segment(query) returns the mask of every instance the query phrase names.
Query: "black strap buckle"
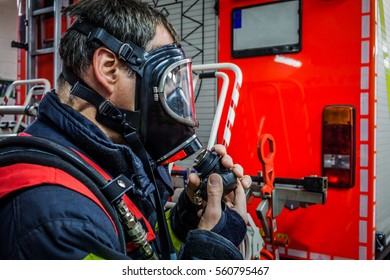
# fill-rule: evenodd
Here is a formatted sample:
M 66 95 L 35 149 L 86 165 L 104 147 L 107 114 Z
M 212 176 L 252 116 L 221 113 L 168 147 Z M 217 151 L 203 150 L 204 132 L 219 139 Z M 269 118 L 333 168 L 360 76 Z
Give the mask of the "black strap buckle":
M 128 44 L 127 43 L 123 43 L 119 49 L 118 54 L 119 59 L 121 59 L 125 61 L 129 60 L 130 57 L 134 51 L 132 47 Z
M 98 109 L 99 113 L 105 116 L 107 116 L 114 120 L 118 121 L 123 119 L 123 115 L 117 107 L 109 100 L 105 100 L 105 101 L 101 103 Z
M 110 181 L 102 188 L 101 189 L 107 199 L 110 203 L 114 203 L 121 199 L 125 193 L 134 187 L 134 183 L 133 181 L 122 174 Z

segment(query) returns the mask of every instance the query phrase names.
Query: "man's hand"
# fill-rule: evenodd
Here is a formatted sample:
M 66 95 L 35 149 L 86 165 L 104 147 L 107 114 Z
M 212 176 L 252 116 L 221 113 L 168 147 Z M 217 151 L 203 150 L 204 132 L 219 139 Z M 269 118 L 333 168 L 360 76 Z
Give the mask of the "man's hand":
M 222 157 L 221 159 L 222 165 L 231 169 L 238 179 L 238 185 L 236 189 L 224 197 L 222 197 L 223 193 L 222 178 L 216 174 L 211 174 L 208 179 L 208 184 L 207 188 L 208 198 L 208 202 L 202 202 L 202 209 L 198 213 L 198 215 L 201 219 L 198 226 L 199 229 L 211 230 L 218 224 L 222 214 L 222 210 L 221 201 L 224 201 L 227 207 L 236 212 L 247 222 L 246 199 L 244 190 L 249 188 L 252 182 L 251 177 L 243 174 L 243 168 L 237 164 L 233 164 L 232 158 L 226 153 L 226 148 L 222 145 L 216 145 L 212 148 Z M 200 183 L 200 178 L 194 173 L 189 175 L 189 182 L 187 188 L 187 194 L 192 202 Z

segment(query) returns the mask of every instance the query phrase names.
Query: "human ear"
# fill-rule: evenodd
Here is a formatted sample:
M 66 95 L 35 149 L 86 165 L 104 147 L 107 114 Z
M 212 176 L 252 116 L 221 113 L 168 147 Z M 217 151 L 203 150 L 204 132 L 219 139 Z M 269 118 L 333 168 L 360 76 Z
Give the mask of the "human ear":
M 95 52 L 93 56 L 93 67 L 96 78 L 104 89 L 111 95 L 114 91 L 114 86 L 118 79 L 119 62 L 115 54 L 111 51 L 105 47 L 99 47 Z

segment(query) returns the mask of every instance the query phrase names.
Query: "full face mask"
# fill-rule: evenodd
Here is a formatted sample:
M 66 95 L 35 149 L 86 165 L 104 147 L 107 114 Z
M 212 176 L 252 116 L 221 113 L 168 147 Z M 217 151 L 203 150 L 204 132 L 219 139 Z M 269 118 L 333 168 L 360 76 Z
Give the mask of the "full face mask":
M 111 35 L 102 28 L 98 28 L 84 21 L 78 20 L 70 27 L 87 36 L 89 40 L 93 41 L 105 46 L 111 50 L 133 70 L 137 73 L 136 88 L 136 111 L 129 111 L 118 108 L 108 100 L 106 100 L 88 86 L 78 77 L 65 67 L 62 72 L 65 78 L 72 86 L 72 94 L 84 99 L 96 106 L 97 110 L 96 120 L 123 134 L 129 144 L 139 138 L 146 149 L 156 163 L 162 165 L 188 157 L 200 149 L 202 145 L 195 133 L 195 129 L 198 125 L 195 111 L 192 78 L 192 64 L 191 59 L 186 58 L 182 48 L 176 44 L 171 44 L 146 52 L 131 42 L 122 42 Z

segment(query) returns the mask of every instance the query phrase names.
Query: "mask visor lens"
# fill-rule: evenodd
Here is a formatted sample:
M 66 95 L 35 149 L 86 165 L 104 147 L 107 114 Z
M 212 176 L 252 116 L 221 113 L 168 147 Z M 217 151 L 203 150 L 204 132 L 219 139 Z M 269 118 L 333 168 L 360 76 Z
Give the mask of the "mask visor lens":
M 163 106 L 169 115 L 178 121 L 193 127 L 197 126 L 194 101 L 194 93 L 192 79 L 192 67 L 191 60 L 185 59 L 174 64 L 165 71 L 163 78 L 163 85 L 162 100 Z

